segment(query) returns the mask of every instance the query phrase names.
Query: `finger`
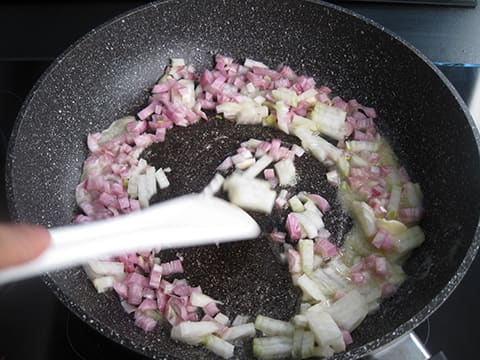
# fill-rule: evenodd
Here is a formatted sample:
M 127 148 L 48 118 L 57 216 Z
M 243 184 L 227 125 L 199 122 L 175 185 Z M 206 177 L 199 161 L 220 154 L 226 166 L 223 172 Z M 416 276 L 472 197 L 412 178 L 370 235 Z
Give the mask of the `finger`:
M 47 229 L 43 227 L 34 225 L 0 224 L 0 268 L 16 265 L 33 259 L 41 254 L 48 246 L 51 240 L 50 235 Z

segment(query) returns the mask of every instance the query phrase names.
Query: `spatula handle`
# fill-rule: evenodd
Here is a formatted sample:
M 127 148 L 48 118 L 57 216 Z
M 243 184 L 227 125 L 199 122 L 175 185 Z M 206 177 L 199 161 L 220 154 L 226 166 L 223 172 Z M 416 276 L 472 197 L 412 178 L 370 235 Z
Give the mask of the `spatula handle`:
M 242 210 L 220 199 L 201 195 L 188 195 L 156 205 L 136 213 L 85 224 L 73 225 L 50 229 L 52 240 L 50 247 L 36 259 L 27 263 L 5 269 L 0 271 L 0 284 L 40 274 L 45 272 L 81 264 L 89 260 L 103 256 L 117 255 L 135 251 L 165 248 L 195 246 L 221 242 L 253 238 L 257 237 L 260 231 L 258 226 L 252 218 Z

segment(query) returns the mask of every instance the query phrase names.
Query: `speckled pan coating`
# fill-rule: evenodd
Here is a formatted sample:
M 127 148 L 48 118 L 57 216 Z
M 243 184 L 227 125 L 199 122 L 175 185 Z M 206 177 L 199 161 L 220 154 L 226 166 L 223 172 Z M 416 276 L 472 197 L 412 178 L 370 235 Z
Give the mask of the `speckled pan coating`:
M 394 298 L 384 303 L 377 315 L 369 317 L 354 334 L 355 342 L 345 353 L 336 355 L 334 359 L 354 359 L 386 344 L 400 335 L 413 329 L 441 304 L 461 280 L 475 256 L 479 245 L 478 225 L 480 205 L 480 162 L 478 150 L 478 132 L 460 97 L 440 72 L 420 53 L 395 35 L 366 19 L 326 3 L 267 0 L 219 0 L 158 2 L 130 12 L 89 33 L 61 56 L 45 73 L 30 94 L 19 115 L 9 149 L 7 181 L 10 211 L 15 219 L 54 226 L 68 223 L 75 211 L 74 192 L 86 153 L 85 138 L 87 133 L 103 129 L 119 116 L 134 113 L 146 101 L 148 90 L 156 80 L 171 57 L 184 57 L 198 69 L 211 65 L 214 53 L 225 53 L 239 60 L 249 57 L 263 61 L 272 66 L 285 63 L 331 87 L 345 98 L 355 97 L 362 103 L 377 108 L 379 115 L 378 123 L 414 180 L 421 183 L 425 196 L 426 217 L 423 223 L 427 240 L 405 265 L 410 277 Z M 124 315 L 113 293 L 97 295 L 80 269 L 48 274 L 46 281 L 60 299 L 76 314 L 107 337 L 152 358 L 203 359 L 213 357 L 204 351 L 174 344 L 163 329 L 147 334 L 133 327 L 133 321 Z M 285 278 L 262 244 L 254 252 L 246 245 L 232 244 L 231 256 L 222 251 L 223 260 L 242 275 L 234 279 L 244 290 L 245 298 L 256 298 L 258 284 L 247 276 L 249 266 L 268 259 L 259 273 L 259 283 L 282 284 Z M 284 298 L 271 298 L 266 303 L 292 306 L 293 296 L 288 290 Z M 249 350 L 237 353 L 240 358 L 252 358 Z

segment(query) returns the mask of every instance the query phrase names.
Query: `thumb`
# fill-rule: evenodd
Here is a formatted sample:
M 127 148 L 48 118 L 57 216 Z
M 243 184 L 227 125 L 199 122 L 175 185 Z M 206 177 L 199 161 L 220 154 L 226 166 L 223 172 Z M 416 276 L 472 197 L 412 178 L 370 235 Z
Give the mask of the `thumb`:
M 16 265 L 33 259 L 38 256 L 47 248 L 51 241 L 49 232 L 46 228 L 36 225 L 0 224 L 0 268 Z

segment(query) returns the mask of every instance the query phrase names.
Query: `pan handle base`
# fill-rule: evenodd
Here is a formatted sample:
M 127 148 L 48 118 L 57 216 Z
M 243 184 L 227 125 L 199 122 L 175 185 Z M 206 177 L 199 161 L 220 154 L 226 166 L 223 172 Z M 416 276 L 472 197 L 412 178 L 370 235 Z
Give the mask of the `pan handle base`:
M 403 336 L 382 348 L 365 357 L 364 360 L 428 360 L 426 359 L 435 360 L 447 360 L 446 356 L 441 352 L 432 357 L 431 355 L 424 345 L 415 333 L 411 332 Z

